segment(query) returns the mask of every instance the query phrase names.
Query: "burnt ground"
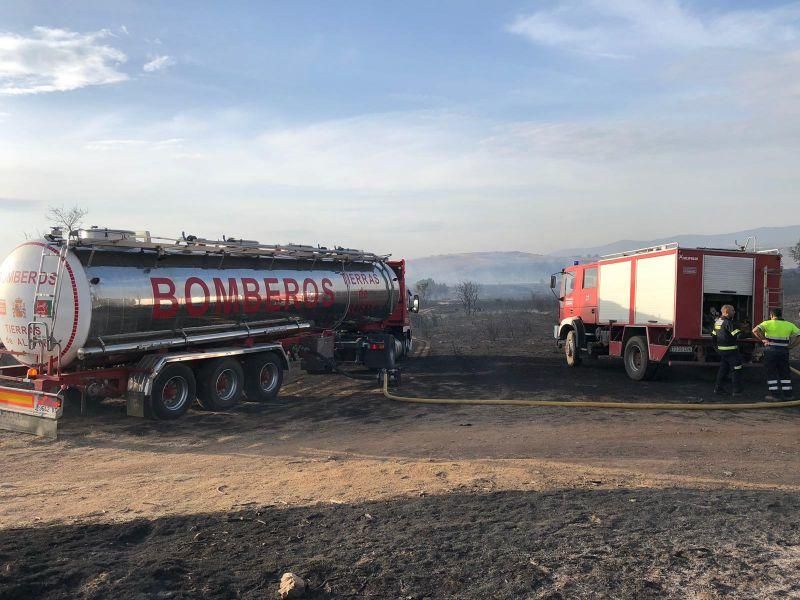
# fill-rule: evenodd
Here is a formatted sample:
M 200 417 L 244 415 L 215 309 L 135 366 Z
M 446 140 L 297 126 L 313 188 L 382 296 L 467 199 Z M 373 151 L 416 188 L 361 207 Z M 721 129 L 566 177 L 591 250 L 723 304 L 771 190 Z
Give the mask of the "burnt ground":
M 1 560 L 6 564 L 0 576 L 1 598 L 119 598 L 270 597 L 284 571 L 303 573 L 312 589 L 307 597 L 442 598 L 555 598 L 598 597 L 633 598 L 797 597 L 800 593 L 800 526 L 795 518 L 800 505 L 796 494 L 776 491 L 701 491 L 688 489 L 584 491 L 566 490 L 546 492 L 501 492 L 490 494 L 456 494 L 381 502 L 279 509 L 266 507 L 225 514 L 204 514 L 136 520 L 117 524 L 62 525 L 0 531 Z
M 800 596 L 800 540 L 796 515 L 800 498 L 798 409 L 733 413 L 423 405 L 395 403 L 382 398 L 370 383 L 335 377 L 294 374 L 275 405 L 244 404 L 229 413 L 194 411 L 175 424 L 125 418 L 120 401 L 104 401 L 87 416 L 66 419 L 57 443 L 0 431 L 0 598 L 273 597 L 281 574 L 290 569 L 310 580 L 312 598 L 567 598 L 584 597 L 767 598 Z M 712 372 L 695 368 L 664 370 L 654 382 L 632 383 L 616 361 L 600 360 L 570 371 L 552 345 L 548 315 L 493 304 L 469 319 L 447 305 L 423 313 L 416 358 L 405 364 L 403 395 L 685 402 L 711 401 Z M 761 370 L 748 371 L 746 402 L 760 399 L 764 394 Z

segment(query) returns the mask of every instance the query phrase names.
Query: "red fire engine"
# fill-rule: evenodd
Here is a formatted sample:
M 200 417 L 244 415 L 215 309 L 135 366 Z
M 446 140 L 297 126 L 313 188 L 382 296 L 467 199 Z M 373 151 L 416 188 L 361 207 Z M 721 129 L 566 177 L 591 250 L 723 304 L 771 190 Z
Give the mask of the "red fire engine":
M 745 331 L 768 317 L 769 309 L 782 305 L 781 256 L 777 250 L 757 251 L 680 247 L 675 243 L 604 256 L 599 261 L 583 264 L 577 263 L 563 270 L 559 298 L 559 322 L 554 331 L 557 342 L 564 349 L 567 365 L 579 366 L 583 356 L 592 358 L 602 355 L 622 357 L 628 375 L 635 380 L 647 379 L 654 374 L 659 365 L 677 363 L 716 364 L 718 359 L 713 347 L 711 329 L 724 304 L 735 306 L 737 321 Z M 754 362 L 760 359 L 759 345 L 753 337 L 747 336 L 740 345 L 745 361 Z M 551 277 L 551 288 L 556 288 L 556 276 Z

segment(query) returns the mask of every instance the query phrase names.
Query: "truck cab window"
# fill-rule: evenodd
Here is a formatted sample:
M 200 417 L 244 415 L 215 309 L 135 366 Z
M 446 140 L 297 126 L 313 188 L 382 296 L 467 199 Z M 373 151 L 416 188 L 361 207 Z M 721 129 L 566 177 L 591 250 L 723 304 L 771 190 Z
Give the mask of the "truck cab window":
M 583 289 L 593 289 L 597 287 L 597 267 L 587 268 L 584 272 Z
M 565 273 L 563 278 L 564 284 L 564 296 L 569 295 L 574 291 L 575 283 L 575 274 L 576 273 L 572 272 Z

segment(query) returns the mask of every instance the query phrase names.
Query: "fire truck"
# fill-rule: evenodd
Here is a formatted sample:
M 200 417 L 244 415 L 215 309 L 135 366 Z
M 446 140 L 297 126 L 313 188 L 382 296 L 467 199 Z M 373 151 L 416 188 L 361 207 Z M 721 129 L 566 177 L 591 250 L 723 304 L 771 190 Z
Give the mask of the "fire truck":
M 760 345 L 750 334 L 753 325 L 767 319 L 770 309 L 781 306 L 783 294 L 781 284 L 781 256 L 778 250 L 748 251 L 746 246 L 739 249 L 685 248 L 673 243 L 605 256 L 595 262 L 577 263 L 561 271 L 559 299 L 559 322 L 554 328 L 554 337 L 564 352 L 567 365 L 577 367 L 584 358 L 603 356 L 622 357 L 628 376 L 636 381 L 651 378 L 659 367 L 666 364 L 705 365 L 719 364 L 710 333 L 723 305 L 732 305 L 736 311 L 735 319 L 746 334 L 740 345 L 745 363 L 755 363 L 761 359 Z M 551 288 L 556 289 L 558 278 L 554 275 L 551 279 Z
M 411 353 L 413 339 L 409 313 L 419 311 L 419 298 L 406 289 L 404 261 L 355 250 L 294 245 L 268 245 L 246 240 L 210 240 L 184 235 L 177 239 L 156 238 L 148 232 L 94 228 L 62 233 L 58 228 L 40 240 L 29 241 L 16 248 L 0 266 L 0 330 L 5 349 L 19 364 L 0 367 L 0 427 L 55 436 L 66 398 L 79 397 L 82 407 L 87 399 L 126 398 L 128 415 L 172 420 L 184 414 L 195 401 L 208 410 L 229 410 L 244 396 L 251 401 L 275 400 L 292 359 L 309 372 L 337 371 L 342 363 L 360 364 L 374 371 L 387 370 L 399 381 L 396 363 Z

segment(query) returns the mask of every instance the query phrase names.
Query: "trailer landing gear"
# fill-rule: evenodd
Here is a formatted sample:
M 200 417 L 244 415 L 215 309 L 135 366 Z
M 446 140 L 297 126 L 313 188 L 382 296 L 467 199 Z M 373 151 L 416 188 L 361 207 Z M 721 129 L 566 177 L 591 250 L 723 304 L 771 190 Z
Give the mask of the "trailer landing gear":
M 378 385 L 382 387 L 388 375 L 388 386 L 395 388 L 400 387 L 401 383 L 401 371 L 398 369 L 381 369 L 377 374 L 377 379 Z

